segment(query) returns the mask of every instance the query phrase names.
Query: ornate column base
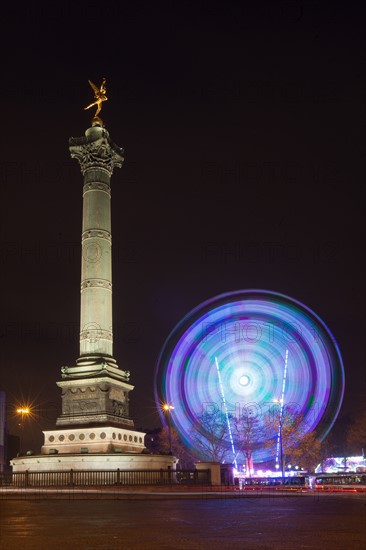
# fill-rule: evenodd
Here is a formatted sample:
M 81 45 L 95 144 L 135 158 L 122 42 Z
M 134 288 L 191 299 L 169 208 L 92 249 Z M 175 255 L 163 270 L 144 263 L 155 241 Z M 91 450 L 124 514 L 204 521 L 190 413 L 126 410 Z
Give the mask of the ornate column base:
M 64 367 L 67 371 L 63 376 L 63 380 L 56 383 L 62 390 L 62 414 L 57 418 L 56 426 L 85 426 L 106 425 L 124 427 L 130 430 L 134 425 L 133 420 L 129 418 L 129 392 L 133 389 L 132 385 L 126 383 L 118 368 L 106 365 L 101 369 L 94 368 L 90 366 Z M 115 370 L 121 377 L 115 378 Z

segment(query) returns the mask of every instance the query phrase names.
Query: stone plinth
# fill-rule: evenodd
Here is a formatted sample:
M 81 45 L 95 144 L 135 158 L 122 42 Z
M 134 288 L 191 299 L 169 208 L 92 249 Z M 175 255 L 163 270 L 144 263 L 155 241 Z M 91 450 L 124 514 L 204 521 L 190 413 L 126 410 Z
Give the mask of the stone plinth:
M 44 444 L 41 450 L 42 454 L 90 453 L 103 453 L 120 452 L 125 453 L 129 452 L 140 453 L 144 450 L 144 433 L 131 430 L 126 430 L 109 426 L 105 427 L 101 427 L 57 430 L 44 431 Z
M 72 374 L 77 378 L 73 379 L 69 368 L 65 379 L 56 383 L 62 390 L 62 413 L 57 420 L 57 426 L 72 426 L 98 424 L 107 424 L 128 427 L 132 429 L 134 425 L 133 420 L 129 418 L 129 393 L 134 387 L 122 380 L 115 379 L 110 372 L 111 368 L 104 368 L 102 364 L 99 368 L 99 377 L 97 369 L 93 371 L 94 377 L 78 378 L 82 375 L 80 367 L 75 367 Z

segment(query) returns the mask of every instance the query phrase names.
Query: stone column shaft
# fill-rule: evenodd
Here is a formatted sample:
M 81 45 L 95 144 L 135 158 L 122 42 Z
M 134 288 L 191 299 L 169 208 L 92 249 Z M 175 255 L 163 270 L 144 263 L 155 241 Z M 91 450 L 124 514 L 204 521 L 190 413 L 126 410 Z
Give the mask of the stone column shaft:
M 78 159 L 84 176 L 83 197 L 82 254 L 81 283 L 80 349 L 80 358 L 78 362 L 84 362 L 98 357 L 113 358 L 112 300 L 111 213 L 110 203 L 111 197 L 110 180 L 114 166 L 120 167 L 123 161 L 122 150 L 116 146 L 110 141 L 108 132 L 103 128 L 97 126 L 87 129 L 85 138 L 72 138 L 70 145 L 71 156 Z
M 84 176 L 83 204 L 82 256 L 81 279 L 81 305 L 80 328 L 80 356 L 97 354 L 113 356 L 112 316 L 112 276 L 111 243 L 110 198 L 110 188 L 108 184 L 95 180 L 103 178 L 93 170 L 87 170 Z

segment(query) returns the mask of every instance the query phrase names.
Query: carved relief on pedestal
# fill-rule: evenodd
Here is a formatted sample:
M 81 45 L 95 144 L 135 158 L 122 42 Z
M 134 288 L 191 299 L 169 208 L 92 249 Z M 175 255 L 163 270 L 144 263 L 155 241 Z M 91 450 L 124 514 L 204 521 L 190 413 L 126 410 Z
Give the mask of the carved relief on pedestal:
M 113 400 L 112 405 L 112 413 L 118 416 L 124 417 L 128 416 L 128 412 L 127 403 L 124 403 Z
M 73 400 L 63 407 L 63 414 L 67 415 L 80 414 L 84 415 L 98 412 L 98 402 L 91 400 Z
M 96 386 L 91 385 L 89 386 L 71 387 L 65 388 L 62 394 L 63 399 L 71 395 L 82 394 L 89 397 L 95 398 L 95 394 L 97 390 Z
M 128 392 L 115 388 L 111 388 L 109 392 L 109 398 L 111 406 L 111 412 L 117 416 L 128 417 L 129 413 L 129 405 Z
M 98 393 L 96 385 L 84 387 L 74 388 L 68 388 L 62 395 L 62 414 L 67 415 L 75 415 L 95 413 L 99 412 L 100 408 L 100 403 L 98 397 Z
M 71 415 L 76 414 L 78 415 L 83 414 L 87 414 L 99 412 L 98 408 L 98 402 L 94 400 L 88 399 L 83 399 L 79 400 L 75 399 L 71 399 L 63 404 L 63 409 L 62 414 L 67 415 Z

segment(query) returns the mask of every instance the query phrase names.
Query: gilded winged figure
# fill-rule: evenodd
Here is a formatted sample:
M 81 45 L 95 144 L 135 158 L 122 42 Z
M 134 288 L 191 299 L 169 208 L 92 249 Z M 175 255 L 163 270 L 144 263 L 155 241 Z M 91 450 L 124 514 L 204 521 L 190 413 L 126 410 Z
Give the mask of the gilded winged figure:
M 105 77 L 99 89 L 92 81 L 88 80 L 89 83 L 94 92 L 95 101 L 83 109 L 86 110 L 94 106 L 98 106 L 96 112 L 94 116 L 97 117 L 102 107 L 102 103 L 103 101 L 107 101 L 106 90 L 106 80 Z

